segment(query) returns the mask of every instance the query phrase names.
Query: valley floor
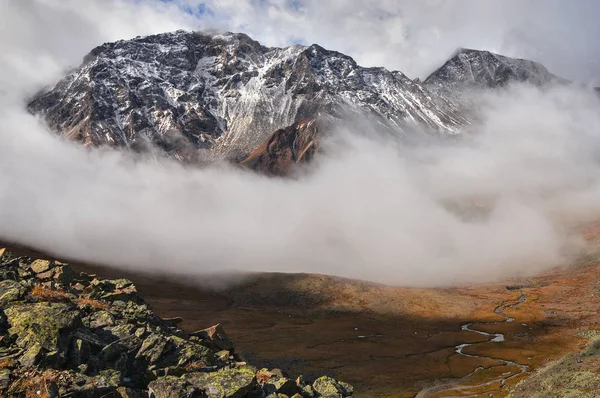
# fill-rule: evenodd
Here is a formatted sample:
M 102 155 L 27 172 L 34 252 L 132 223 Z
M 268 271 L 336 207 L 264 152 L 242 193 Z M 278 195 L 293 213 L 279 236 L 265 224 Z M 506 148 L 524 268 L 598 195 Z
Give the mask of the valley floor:
M 438 290 L 389 288 L 315 275 L 265 275 L 229 291 L 215 293 L 150 277 L 129 276 L 159 315 L 166 317 L 183 317 L 182 328 L 191 331 L 220 321 L 243 354 L 259 366 L 285 368 L 291 372 L 306 375 L 329 374 L 354 385 L 358 397 L 411 397 L 423 390 L 422 396 L 505 396 L 516 383 L 550 360 L 580 349 L 598 329 L 600 301 L 600 265 L 587 265 L 579 268 L 559 271 L 531 280 L 493 286 Z M 521 304 L 503 311 L 515 321 L 489 325 L 481 323 L 503 320 L 493 309 L 504 302 L 516 302 L 524 292 L 528 298 Z M 500 383 L 504 372 L 516 372 L 500 360 L 510 361 L 527 366 L 528 371 Z M 490 337 L 460 329 L 466 322 L 473 322 L 472 329 L 505 335 L 503 342 L 488 342 Z M 123 272 L 83 267 L 104 276 L 123 276 Z M 455 353 L 457 344 L 478 343 L 463 349 L 466 356 Z M 458 389 L 457 383 L 471 388 Z M 439 385 L 442 389 L 424 388 Z
M 317 375 L 328 374 L 352 384 L 358 397 L 382 397 L 507 396 L 518 383 L 548 363 L 568 353 L 580 351 L 589 341 L 600 333 L 600 261 L 592 256 L 578 265 L 526 280 L 514 280 L 492 285 L 447 289 L 415 289 L 388 287 L 338 278 L 307 274 L 263 274 L 254 276 L 229 289 L 217 292 L 202 288 L 202 281 L 192 281 L 187 286 L 163 276 L 131 274 L 124 270 L 73 264 L 75 270 L 95 273 L 102 277 L 126 277 L 131 279 L 159 316 L 184 318 L 180 326 L 189 331 L 201 329 L 210 324 L 221 323 L 242 354 L 258 366 L 286 368 L 291 374 Z M 489 341 L 497 334 L 502 334 L 502 341 Z M 465 345 L 459 354 L 456 346 Z

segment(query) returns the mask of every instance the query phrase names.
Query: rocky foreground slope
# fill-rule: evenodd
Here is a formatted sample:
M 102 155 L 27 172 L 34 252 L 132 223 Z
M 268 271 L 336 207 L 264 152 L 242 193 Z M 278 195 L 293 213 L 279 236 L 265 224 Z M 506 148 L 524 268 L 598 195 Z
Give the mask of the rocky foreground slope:
M 292 379 L 279 369 L 258 369 L 244 362 L 219 325 L 188 334 L 176 326 L 177 319 L 169 320 L 156 316 L 128 279 L 100 280 L 91 275 L 75 272 L 67 265 L 60 262 L 19 257 L 0 249 L 0 396 L 31 397 L 133 397 L 149 396 L 157 398 L 194 397 L 224 398 L 229 397 L 347 397 L 353 394 L 352 386 L 325 376 L 308 383 L 301 377 Z

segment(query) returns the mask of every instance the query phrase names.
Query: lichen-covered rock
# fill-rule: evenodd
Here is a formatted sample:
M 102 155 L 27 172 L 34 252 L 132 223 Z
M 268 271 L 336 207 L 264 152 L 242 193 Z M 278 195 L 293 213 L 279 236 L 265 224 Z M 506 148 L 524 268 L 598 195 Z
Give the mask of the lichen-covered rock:
M 22 366 L 29 367 L 33 366 L 38 363 L 41 359 L 43 355 L 43 350 L 42 346 L 38 343 L 34 343 L 28 348 L 24 352 L 20 357 L 19 361 Z
M 143 342 L 135 358 L 143 358 L 150 364 L 155 364 L 160 359 L 163 354 L 167 349 L 169 342 L 166 337 L 159 334 L 150 334 Z
M 214 353 L 206 347 L 173 335 L 170 339 L 175 348 L 174 355 L 175 353 L 176 366 L 184 366 L 190 363 L 199 362 L 211 363 L 214 359 Z
M 0 304 L 4 305 L 9 302 L 20 300 L 24 297 L 26 290 L 24 286 L 18 282 L 11 280 L 4 280 L 0 282 Z
M 30 303 L 13 305 L 5 309 L 6 316 L 8 321 L 11 326 L 9 330 L 10 334 L 18 336 L 16 344 L 20 347 L 30 347 L 36 343 L 47 352 L 57 351 L 60 363 L 65 361 L 71 339 L 76 329 L 80 324 L 79 311 L 70 305 L 62 303 L 43 303 Z
M 291 396 L 299 392 L 296 382 L 287 378 L 273 378 L 264 384 L 264 389 L 267 394 L 272 393 L 285 394 L 283 395 Z
M 223 328 L 218 325 L 188 335 L 173 322 L 156 316 L 128 279 L 100 280 L 86 274 L 75 273 L 68 265 L 55 261 L 35 260 L 0 251 L 0 358 L 9 358 L 0 372 L 0 396 L 24 397 L 46 395 L 50 398 L 62 396 L 88 398 L 102 397 L 131 398 L 145 397 L 168 398 L 174 397 L 255 398 L 318 397 L 335 390 L 341 397 L 351 395 L 351 387 L 331 379 L 317 381 L 314 386 L 324 392 L 320 395 L 300 379 L 293 381 L 279 369 L 264 369 L 257 373 L 256 369 L 241 362 Z
M 101 310 L 92 314 L 90 317 L 89 328 L 100 328 L 108 326 L 111 326 L 115 324 L 115 320 L 113 315 L 109 312 L 105 310 Z
M 169 376 L 161 377 L 149 383 L 148 388 L 150 398 L 196 398 L 205 397 L 201 390 L 193 386 L 185 380 L 179 377 Z
M 312 385 L 313 389 L 322 397 L 327 398 L 340 398 L 353 395 L 353 390 L 351 386 L 345 383 L 341 383 L 332 378 L 328 376 L 322 376 L 314 381 Z
M 222 369 L 216 372 L 204 373 L 196 372 L 185 374 L 183 378 L 194 386 L 203 390 L 207 397 L 212 398 L 241 398 L 253 388 L 256 382 L 256 376 L 255 378 L 256 369 L 251 367 L 242 367 L 240 368 L 228 368 Z
M 121 383 L 121 373 L 113 369 L 106 369 L 99 372 L 95 377 L 96 385 L 99 387 L 115 387 L 115 390 Z
M 112 302 L 117 301 L 132 302 L 138 304 L 142 304 L 145 302 L 138 293 L 135 287 L 131 281 L 126 279 L 104 280 L 94 279 L 88 287 L 83 292 L 84 295 L 92 299 L 106 300 Z
M 5 390 L 7 389 L 10 383 L 11 370 L 10 369 L 4 368 L 5 369 L 0 369 L 0 394 Z
M 342 393 L 345 397 L 350 396 L 352 396 L 354 392 L 354 390 L 353 386 L 347 383 L 342 381 L 336 380 L 339 386 L 341 387 Z
M 288 396 L 291 396 L 301 392 L 301 387 L 304 386 L 295 381 L 290 379 L 279 369 L 275 369 L 269 370 L 264 368 L 256 373 L 258 383 L 267 395 L 267 396 L 280 394 Z
M 56 268 L 54 273 L 53 278 L 57 283 L 59 283 L 63 285 L 67 285 L 71 283 L 75 278 L 75 274 L 73 270 L 68 265 L 64 265 Z
M 38 259 L 38 260 L 33 261 L 30 266 L 31 270 L 36 274 L 38 274 L 46 272 L 50 270 L 52 266 L 52 265 L 51 261 Z

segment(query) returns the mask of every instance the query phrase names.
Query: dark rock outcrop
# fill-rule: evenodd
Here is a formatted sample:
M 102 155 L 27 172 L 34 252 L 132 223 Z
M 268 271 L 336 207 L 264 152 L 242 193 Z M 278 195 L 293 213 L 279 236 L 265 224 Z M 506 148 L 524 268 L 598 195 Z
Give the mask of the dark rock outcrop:
M 319 147 L 319 142 L 323 134 L 327 132 L 331 127 L 332 122 L 323 118 L 318 117 L 302 120 L 287 128 L 278 130 L 272 135 L 251 154 L 239 164 L 264 174 L 283 175 L 287 175 L 291 170 L 295 164 L 310 161 Z
M 319 378 L 311 385 L 304 383 L 301 377 L 294 381 L 277 370 L 257 369 L 246 363 L 237 352 L 220 324 L 188 335 L 174 323 L 156 316 L 128 279 L 100 280 L 91 275 L 75 273 L 68 265 L 54 261 L 18 257 L 0 249 L 0 345 L 0 396 L 28 397 L 32 396 L 57 397 L 137 397 L 148 396 L 156 398 L 187 397 L 235 398 L 250 397 L 344 397 L 352 395 L 352 388 L 346 384 L 329 378 Z

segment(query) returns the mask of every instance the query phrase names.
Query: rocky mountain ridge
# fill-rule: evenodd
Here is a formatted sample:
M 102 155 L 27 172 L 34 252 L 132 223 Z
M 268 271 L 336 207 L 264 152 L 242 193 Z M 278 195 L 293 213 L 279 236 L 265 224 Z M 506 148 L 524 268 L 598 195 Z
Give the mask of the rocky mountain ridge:
M 414 81 L 397 71 L 392 72 L 382 68 L 363 68 L 346 55 L 314 45 L 306 47 L 297 45 L 285 48 L 267 48 L 243 34 L 226 33 L 217 35 L 180 31 L 103 44 L 86 56 L 82 65 L 52 87 L 37 94 L 28 105 L 30 112 L 42 115 L 50 127 L 66 138 L 80 141 L 87 145 L 106 145 L 136 149 L 152 144 L 163 148 L 170 156 L 194 162 L 199 148 L 205 156 L 240 160 L 249 154 L 277 129 L 286 127 L 320 112 L 339 117 L 349 114 L 358 114 L 388 126 L 392 131 L 407 132 L 418 126 L 425 126 L 442 134 L 456 134 L 467 121 L 457 110 L 456 104 L 429 91 L 426 86 Z
M 499 88 L 513 82 L 525 82 L 539 86 L 570 83 L 551 73 L 541 64 L 528 60 L 511 58 L 486 51 L 461 49 L 423 82 L 410 79 L 399 71 L 361 67 L 349 56 L 314 45 L 279 48 L 265 47 L 244 34 L 229 33 L 213 34 L 197 32 L 177 31 L 104 44 L 92 50 L 84 59 L 83 63 L 55 85 L 39 92 L 28 104 L 29 111 L 42 116 L 51 129 L 68 139 L 79 141 L 88 146 L 108 146 L 141 152 L 157 151 L 184 162 L 203 164 L 225 159 L 271 174 L 282 174 L 295 162 L 309 159 L 318 146 L 320 136 L 346 119 L 365 120 L 397 137 L 406 138 L 424 130 L 443 136 L 456 136 L 471 122 L 472 92 Z M 305 153 L 292 146 L 300 136 L 310 137 L 311 148 Z M 304 124 L 304 120 L 330 121 Z
M 325 376 L 308 383 L 301 376 L 294 380 L 278 369 L 258 369 L 246 363 L 235 349 L 220 325 L 188 334 L 177 327 L 178 319 L 163 319 L 157 316 L 138 293 L 131 281 L 125 279 L 103 280 L 87 274 L 74 272 L 67 264 L 48 260 L 18 257 L 0 248 L 0 396 L 23 397 L 126 397 L 130 398 L 146 396 L 157 398 L 186 397 L 230 398 L 287 397 L 347 397 L 353 394 L 352 386 Z
M 442 66 L 425 79 L 424 84 L 432 90 L 440 93 L 445 96 L 456 98 L 466 91 L 497 89 L 511 83 L 524 82 L 538 86 L 543 86 L 553 84 L 569 84 L 569 81 L 553 74 L 548 71 L 545 66 L 537 62 L 518 58 L 512 58 L 486 51 L 467 49 L 463 48 L 459 50 Z

